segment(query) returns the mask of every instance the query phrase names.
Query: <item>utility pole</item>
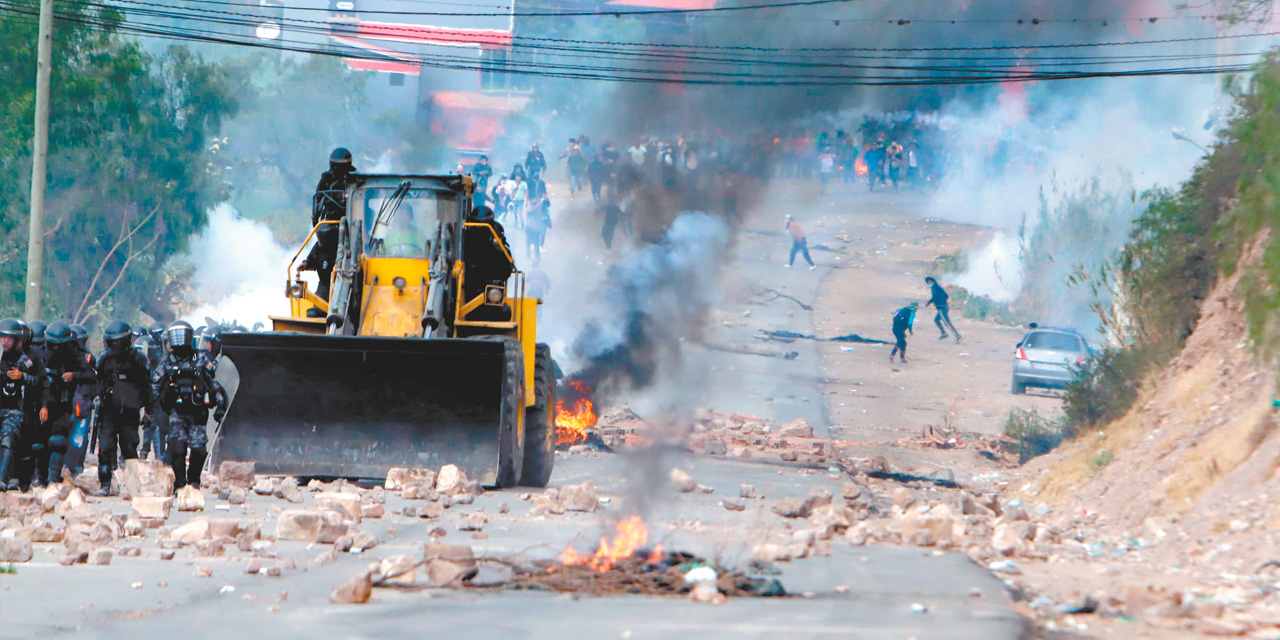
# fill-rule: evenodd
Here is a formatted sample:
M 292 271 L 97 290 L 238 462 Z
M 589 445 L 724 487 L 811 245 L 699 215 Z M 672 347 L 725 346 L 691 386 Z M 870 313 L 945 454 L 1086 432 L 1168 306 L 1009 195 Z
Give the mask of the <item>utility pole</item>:
M 36 84 L 35 117 L 29 227 L 29 241 L 24 315 L 29 321 L 40 319 L 42 299 L 45 196 L 46 191 L 52 35 L 53 0 L 41 0 L 39 17 L 38 60 Z

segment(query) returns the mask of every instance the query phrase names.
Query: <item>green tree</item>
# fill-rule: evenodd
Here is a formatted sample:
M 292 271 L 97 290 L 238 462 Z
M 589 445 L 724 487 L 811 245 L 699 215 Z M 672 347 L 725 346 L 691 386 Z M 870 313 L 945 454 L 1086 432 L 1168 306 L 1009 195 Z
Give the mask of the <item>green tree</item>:
M 93 28 L 60 19 L 55 26 L 46 220 L 45 318 L 68 317 L 87 322 L 115 314 L 129 319 L 170 317 L 174 288 L 162 269 L 170 257 L 183 250 L 188 237 L 203 224 L 205 211 L 225 194 L 222 170 L 211 143 L 223 121 L 235 113 L 237 106 L 226 71 L 177 46 L 155 57 L 107 27 Z M 0 184 L 0 235 L 8 248 L 0 251 L 0 314 L 17 314 L 21 307 L 25 267 L 34 94 L 36 25 L 28 16 L 0 12 L 0 72 L 12 80 L 0 86 L 0 157 L 6 170 Z M 90 17 L 110 24 L 118 18 L 111 10 L 97 10 Z M 85 5 L 59 6 L 60 14 L 85 12 Z

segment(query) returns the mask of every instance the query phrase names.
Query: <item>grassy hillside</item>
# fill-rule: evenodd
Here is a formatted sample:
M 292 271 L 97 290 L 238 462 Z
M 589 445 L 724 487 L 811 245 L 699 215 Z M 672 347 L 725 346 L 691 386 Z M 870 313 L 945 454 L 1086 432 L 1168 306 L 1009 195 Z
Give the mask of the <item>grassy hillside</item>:
M 1199 321 L 1203 302 L 1219 279 L 1244 268 L 1235 295 L 1243 297 L 1251 344 L 1257 357 L 1270 361 L 1280 355 L 1280 233 L 1273 232 L 1280 227 L 1280 50 L 1268 56 L 1245 85 L 1237 89 L 1237 113 L 1207 157 L 1180 189 L 1147 194 L 1150 205 L 1140 214 L 1120 255 L 1092 285 L 1110 304 L 1096 308 L 1109 332 L 1124 344 L 1102 352 L 1067 393 L 1065 411 L 1072 429 L 1095 427 L 1121 417 L 1133 404 L 1143 380 L 1179 353 Z M 1237 267 L 1244 251 L 1254 243 L 1263 243 L 1262 258 Z

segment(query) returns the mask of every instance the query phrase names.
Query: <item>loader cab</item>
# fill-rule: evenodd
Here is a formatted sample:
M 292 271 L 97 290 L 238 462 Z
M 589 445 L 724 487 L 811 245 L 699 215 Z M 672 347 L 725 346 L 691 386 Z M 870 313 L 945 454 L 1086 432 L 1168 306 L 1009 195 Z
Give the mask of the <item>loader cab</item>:
M 410 183 L 406 190 L 400 182 L 390 185 L 381 184 L 384 180 L 374 179 L 370 184 L 356 186 L 349 201 L 352 212 L 362 222 L 368 242 L 366 249 L 370 257 L 427 259 L 431 257 L 437 230 L 442 223 L 456 222 L 459 215 L 459 204 L 456 192 L 429 188 Z

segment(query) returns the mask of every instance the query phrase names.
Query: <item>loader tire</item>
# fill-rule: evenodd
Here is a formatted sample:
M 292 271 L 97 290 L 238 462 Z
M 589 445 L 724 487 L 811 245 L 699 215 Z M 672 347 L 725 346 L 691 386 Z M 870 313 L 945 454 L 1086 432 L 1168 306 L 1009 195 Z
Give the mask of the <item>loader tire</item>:
M 534 375 L 535 393 L 535 404 L 526 409 L 523 469 L 520 482 L 521 486 L 541 488 L 546 487 L 551 477 L 555 459 L 555 434 L 554 419 L 556 402 L 555 397 L 554 362 L 548 345 L 537 343 Z
M 523 452 L 519 437 L 519 420 L 524 407 L 525 387 L 525 375 L 523 350 L 518 340 L 504 336 L 486 336 L 478 339 L 497 341 L 504 344 L 504 365 L 499 430 L 499 460 L 496 486 L 500 488 L 516 486 L 522 476 Z

